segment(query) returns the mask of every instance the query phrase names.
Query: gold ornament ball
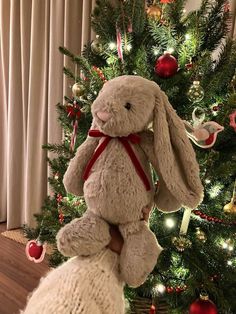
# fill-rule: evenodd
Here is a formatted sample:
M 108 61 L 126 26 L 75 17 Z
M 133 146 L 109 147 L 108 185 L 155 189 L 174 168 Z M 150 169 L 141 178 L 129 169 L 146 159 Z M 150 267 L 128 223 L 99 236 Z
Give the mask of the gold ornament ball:
M 205 232 L 203 231 L 198 227 L 197 229 L 196 227 L 196 238 L 200 241 L 204 243 L 206 242 L 207 238 Z
M 201 86 L 199 81 L 194 81 L 192 86 L 190 88 L 187 94 L 188 98 L 191 102 L 200 102 L 204 97 L 204 91 L 202 87 Z
M 172 243 L 174 244 L 176 248 L 179 252 L 183 252 L 186 249 L 191 247 L 192 246 L 192 242 L 190 240 L 183 236 L 178 236 L 180 237 L 175 237 L 172 239 Z
M 98 38 L 94 40 L 91 44 L 91 48 L 92 52 L 96 54 L 100 54 L 103 50 L 103 47 L 99 39 Z
M 230 203 L 226 204 L 224 207 L 224 212 L 227 213 L 232 214 L 236 214 L 236 204 L 234 200 L 234 198 L 232 198 Z
M 84 93 L 84 89 L 83 85 L 79 84 L 80 83 L 75 83 L 72 87 L 72 92 L 74 97 L 79 97 L 83 95 Z
M 151 5 L 153 6 L 148 7 L 147 12 L 148 17 L 152 19 L 160 21 L 159 20 L 161 19 L 162 13 L 162 8 L 156 5 Z

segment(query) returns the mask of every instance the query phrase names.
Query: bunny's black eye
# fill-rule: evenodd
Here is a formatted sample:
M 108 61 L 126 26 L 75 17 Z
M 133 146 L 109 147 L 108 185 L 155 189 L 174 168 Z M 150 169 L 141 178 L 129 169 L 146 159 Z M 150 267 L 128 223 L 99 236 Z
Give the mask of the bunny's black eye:
M 132 109 L 131 108 L 131 104 L 127 102 L 125 105 L 125 108 L 128 110 Z

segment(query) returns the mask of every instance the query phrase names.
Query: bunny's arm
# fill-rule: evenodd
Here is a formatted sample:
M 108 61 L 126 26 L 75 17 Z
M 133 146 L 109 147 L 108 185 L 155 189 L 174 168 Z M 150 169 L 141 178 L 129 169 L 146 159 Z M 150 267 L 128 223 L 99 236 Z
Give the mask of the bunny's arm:
M 158 176 L 159 182 L 159 186 L 156 193 L 155 192 L 154 201 L 158 209 L 164 212 L 172 212 L 177 210 L 181 208 L 181 204 L 180 203 L 175 197 L 167 188 L 167 187 L 160 173 L 159 169 L 158 158 L 155 157 L 154 148 L 154 135 L 152 131 L 148 130 L 139 134 L 141 137 L 141 141 L 140 145 L 142 149 L 146 155 L 149 161 L 152 165 Z
M 92 138 L 88 136 L 86 140 L 78 147 L 75 157 L 71 160 L 63 178 L 63 183 L 67 192 L 80 196 L 83 195 L 83 187 L 84 183 L 83 179 L 83 175 L 86 166 L 93 154 L 98 144 L 98 139 Z

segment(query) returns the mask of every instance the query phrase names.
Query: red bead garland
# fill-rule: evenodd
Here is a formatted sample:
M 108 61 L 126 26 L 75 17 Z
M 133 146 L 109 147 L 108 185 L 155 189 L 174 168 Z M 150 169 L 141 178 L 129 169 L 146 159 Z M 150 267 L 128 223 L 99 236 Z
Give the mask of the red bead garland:
M 193 213 L 201 218 L 210 222 L 222 224 L 227 225 L 236 225 L 236 221 L 231 222 L 225 221 L 222 219 L 220 219 L 216 217 L 209 216 L 205 214 L 199 210 L 194 210 Z
M 185 286 L 179 287 L 181 286 L 175 287 L 170 286 L 166 287 L 166 292 L 170 294 L 173 293 L 181 293 L 187 289 L 187 288 L 186 284 Z

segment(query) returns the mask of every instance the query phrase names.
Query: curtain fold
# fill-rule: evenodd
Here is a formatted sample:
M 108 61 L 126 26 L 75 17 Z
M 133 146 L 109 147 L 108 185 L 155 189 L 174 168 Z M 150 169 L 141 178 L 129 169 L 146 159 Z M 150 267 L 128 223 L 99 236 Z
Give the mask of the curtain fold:
M 39 212 L 48 192 L 47 179 L 49 173 L 46 160 L 46 152 L 40 147 L 47 143 L 60 143 L 62 136 L 62 131 L 57 120 L 56 104 L 63 101 L 63 94 L 70 94 L 69 83 L 62 73 L 63 66 L 71 66 L 70 61 L 58 52 L 58 46 L 65 46 L 74 53 L 79 54 L 84 44 L 91 39 L 90 16 L 93 0 L 0 0 L 0 133 L 0 180 L 1 184 L 0 195 L 0 221 L 7 221 L 7 229 L 20 227 L 24 222 L 34 227 L 35 223 L 33 215 Z

